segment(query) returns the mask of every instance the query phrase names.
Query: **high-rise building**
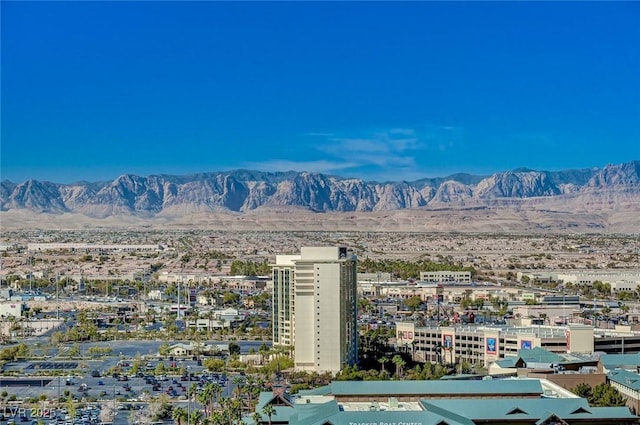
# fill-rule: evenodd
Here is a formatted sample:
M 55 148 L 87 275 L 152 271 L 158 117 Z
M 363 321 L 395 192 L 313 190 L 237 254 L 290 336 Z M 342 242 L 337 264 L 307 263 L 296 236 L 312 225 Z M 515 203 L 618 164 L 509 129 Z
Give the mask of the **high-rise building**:
M 357 343 L 358 339 L 357 318 L 357 257 L 344 247 L 302 247 L 300 255 L 278 255 L 273 270 L 273 342 L 275 346 L 293 346 L 295 367 L 298 370 L 336 373 L 348 365 L 357 363 Z

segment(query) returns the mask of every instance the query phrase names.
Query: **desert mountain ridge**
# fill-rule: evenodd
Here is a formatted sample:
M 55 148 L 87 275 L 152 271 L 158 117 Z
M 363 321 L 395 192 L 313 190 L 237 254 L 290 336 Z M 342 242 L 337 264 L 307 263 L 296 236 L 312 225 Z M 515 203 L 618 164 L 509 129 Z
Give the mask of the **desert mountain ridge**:
M 345 230 L 494 231 L 552 232 L 561 231 L 637 233 L 640 228 L 640 160 L 598 168 L 558 171 L 537 171 L 524 168 L 481 176 L 457 174 L 442 178 L 428 178 L 410 182 L 373 182 L 309 172 L 266 172 L 243 170 L 195 174 L 182 176 L 164 175 L 138 176 L 127 173 L 110 182 L 62 184 L 32 180 L 16 183 L 5 180 L 0 183 L 0 225 L 4 228 L 130 227 L 186 227 L 201 226 L 245 230 L 282 228 L 308 230 L 340 229 Z

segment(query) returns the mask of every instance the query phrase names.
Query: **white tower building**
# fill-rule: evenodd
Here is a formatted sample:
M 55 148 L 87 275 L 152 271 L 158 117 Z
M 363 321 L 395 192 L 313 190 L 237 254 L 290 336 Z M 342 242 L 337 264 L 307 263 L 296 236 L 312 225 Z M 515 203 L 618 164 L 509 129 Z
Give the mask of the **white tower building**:
M 357 360 L 357 342 L 358 338 L 357 321 L 357 260 L 355 255 L 347 251 L 346 247 L 302 247 L 300 255 L 278 255 L 273 270 L 274 289 L 273 298 L 273 345 L 294 346 L 295 369 L 300 370 L 337 373 L 346 366 L 355 364 Z

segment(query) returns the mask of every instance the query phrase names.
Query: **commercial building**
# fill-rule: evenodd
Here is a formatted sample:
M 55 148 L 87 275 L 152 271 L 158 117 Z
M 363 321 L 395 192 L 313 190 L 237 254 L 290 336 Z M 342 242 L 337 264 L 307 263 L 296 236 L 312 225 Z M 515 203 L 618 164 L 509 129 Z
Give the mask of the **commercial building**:
M 200 331 L 209 331 L 226 328 L 231 328 L 233 324 L 244 320 L 245 316 L 236 309 L 230 308 L 219 310 L 205 310 L 201 311 L 202 314 L 209 317 L 203 318 L 186 319 L 186 323 L 189 328 L 195 328 Z
M 479 364 L 487 367 L 498 360 L 517 355 L 519 351 L 539 347 L 553 353 L 586 355 L 598 352 L 610 354 L 621 353 L 640 353 L 640 332 L 632 332 L 629 326 L 619 326 L 615 329 L 595 329 L 591 325 L 571 324 L 563 326 L 456 325 L 450 326 L 434 326 L 418 327 L 412 322 L 396 322 L 396 344 L 398 348 L 405 350 L 417 361 L 455 364 L 463 361 L 473 364 Z
M 608 382 L 615 388 L 625 397 L 627 401 L 626 405 L 630 408 L 633 413 L 640 412 L 640 373 L 640 354 L 636 353 L 632 354 L 608 354 L 602 355 L 598 366 L 601 371 L 607 374 Z
M 420 280 L 424 282 L 433 283 L 471 283 L 471 272 L 467 271 L 452 271 L 449 270 L 445 271 L 438 271 L 420 272 Z
M 519 350 L 540 347 L 552 352 L 561 353 L 594 353 L 594 327 L 583 325 L 570 325 L 565 327 L 549 326 L 518 327 L 504 326 L 447 326 L 417 327 L 411 322 L 397 322 L 396 327 L 396 345 L 410 352 L 415 360 L 422 361 L 454 364 L 463 361 L 473 364 L 481 364 L 486 367 L 497 360 L 510 356 L 516 356 Z
M 6 302 L 0 302 L 0 317 L 9 317 L 20 318 L 25 309 L 25 304 L 19 301 L 10 301 Z
M 425 282 L 389 281 L 373 282 L 358 280 L 358 292 L 360 296 L 375 298 L 402 300 L 418 296 L 425 303 L 435 303 L 439 294 L 440 302 L 447 302 L 458 303 L 463 299 L 476 300 L 480 299 L 487 300 L 494 298 L 503 299 L 510 302 L 519 301 L 527 299 L 537 300 L 536 294 L 521 288 L 515 288 L 503 287 L 496 284 L 484 283 L 480 284 L 448 282 L 441 283 L 433 282 Z
M 294 346 L 295 369 L 299 370 L 336 373 L 346 366 L 357 363 L 357 313 L 356 256 L 343 247 L 302 247 L 300 255 L 278 255 L 273 266 L 273 342 L 274 346 Z
M 562 282 L 568 284 L 590 286 L 595 282 L 598 281 L 611 285 L 611 293 L 617 293 L 622 291 L 633 292 L 640 286 L 640 270 L 627 269 L 621 270 L 616 270 L 605 269 L 601 270 L 577 271 L 569 272 L 565 270 L 553 271 L 517 272 L 517 280 L 522 282 L 524 278 L 529 281 L 535 281 L 539 283 L 556 282 Z
M 256 423 L 253 416 L 243 419 L 245 424 L 264 425 L 268 424 L 295 425 L 392 425 L 470 425 L 483 424 L 506 425 L 563 425 L 586 424 L 610 425 L 637 424 L 639 419 L 626 407 L 593 407 L 584 399 L 546 380 L 530 379 L 507 379 L 503 380 L 468 381 L 341 381 L 313 390 L 301 391 L 295 396 L 279 391 L 261 393 L 255 412 L 261 417 Z M 264 413 L 266 405 L 272 405 L 274 413 L 268 416 Z

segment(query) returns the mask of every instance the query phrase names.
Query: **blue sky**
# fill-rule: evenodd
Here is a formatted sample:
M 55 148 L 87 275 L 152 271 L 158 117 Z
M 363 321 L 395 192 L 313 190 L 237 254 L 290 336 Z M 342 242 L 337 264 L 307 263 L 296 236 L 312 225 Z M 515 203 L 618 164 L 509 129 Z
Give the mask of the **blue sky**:
M 484 174 L 520 167 L 551 170 L 594 167 L 640 159 L 640 2 L 474 2 L 340 3 L 285 2 L 2 2 L 1 178 L 19 182 L 30 178 L 60 182 L 112 180 L 121 174 L 183 174 L 244 168 L 271 171 L 314 171 L 369 180 L 412 180 L 461 172 Z

